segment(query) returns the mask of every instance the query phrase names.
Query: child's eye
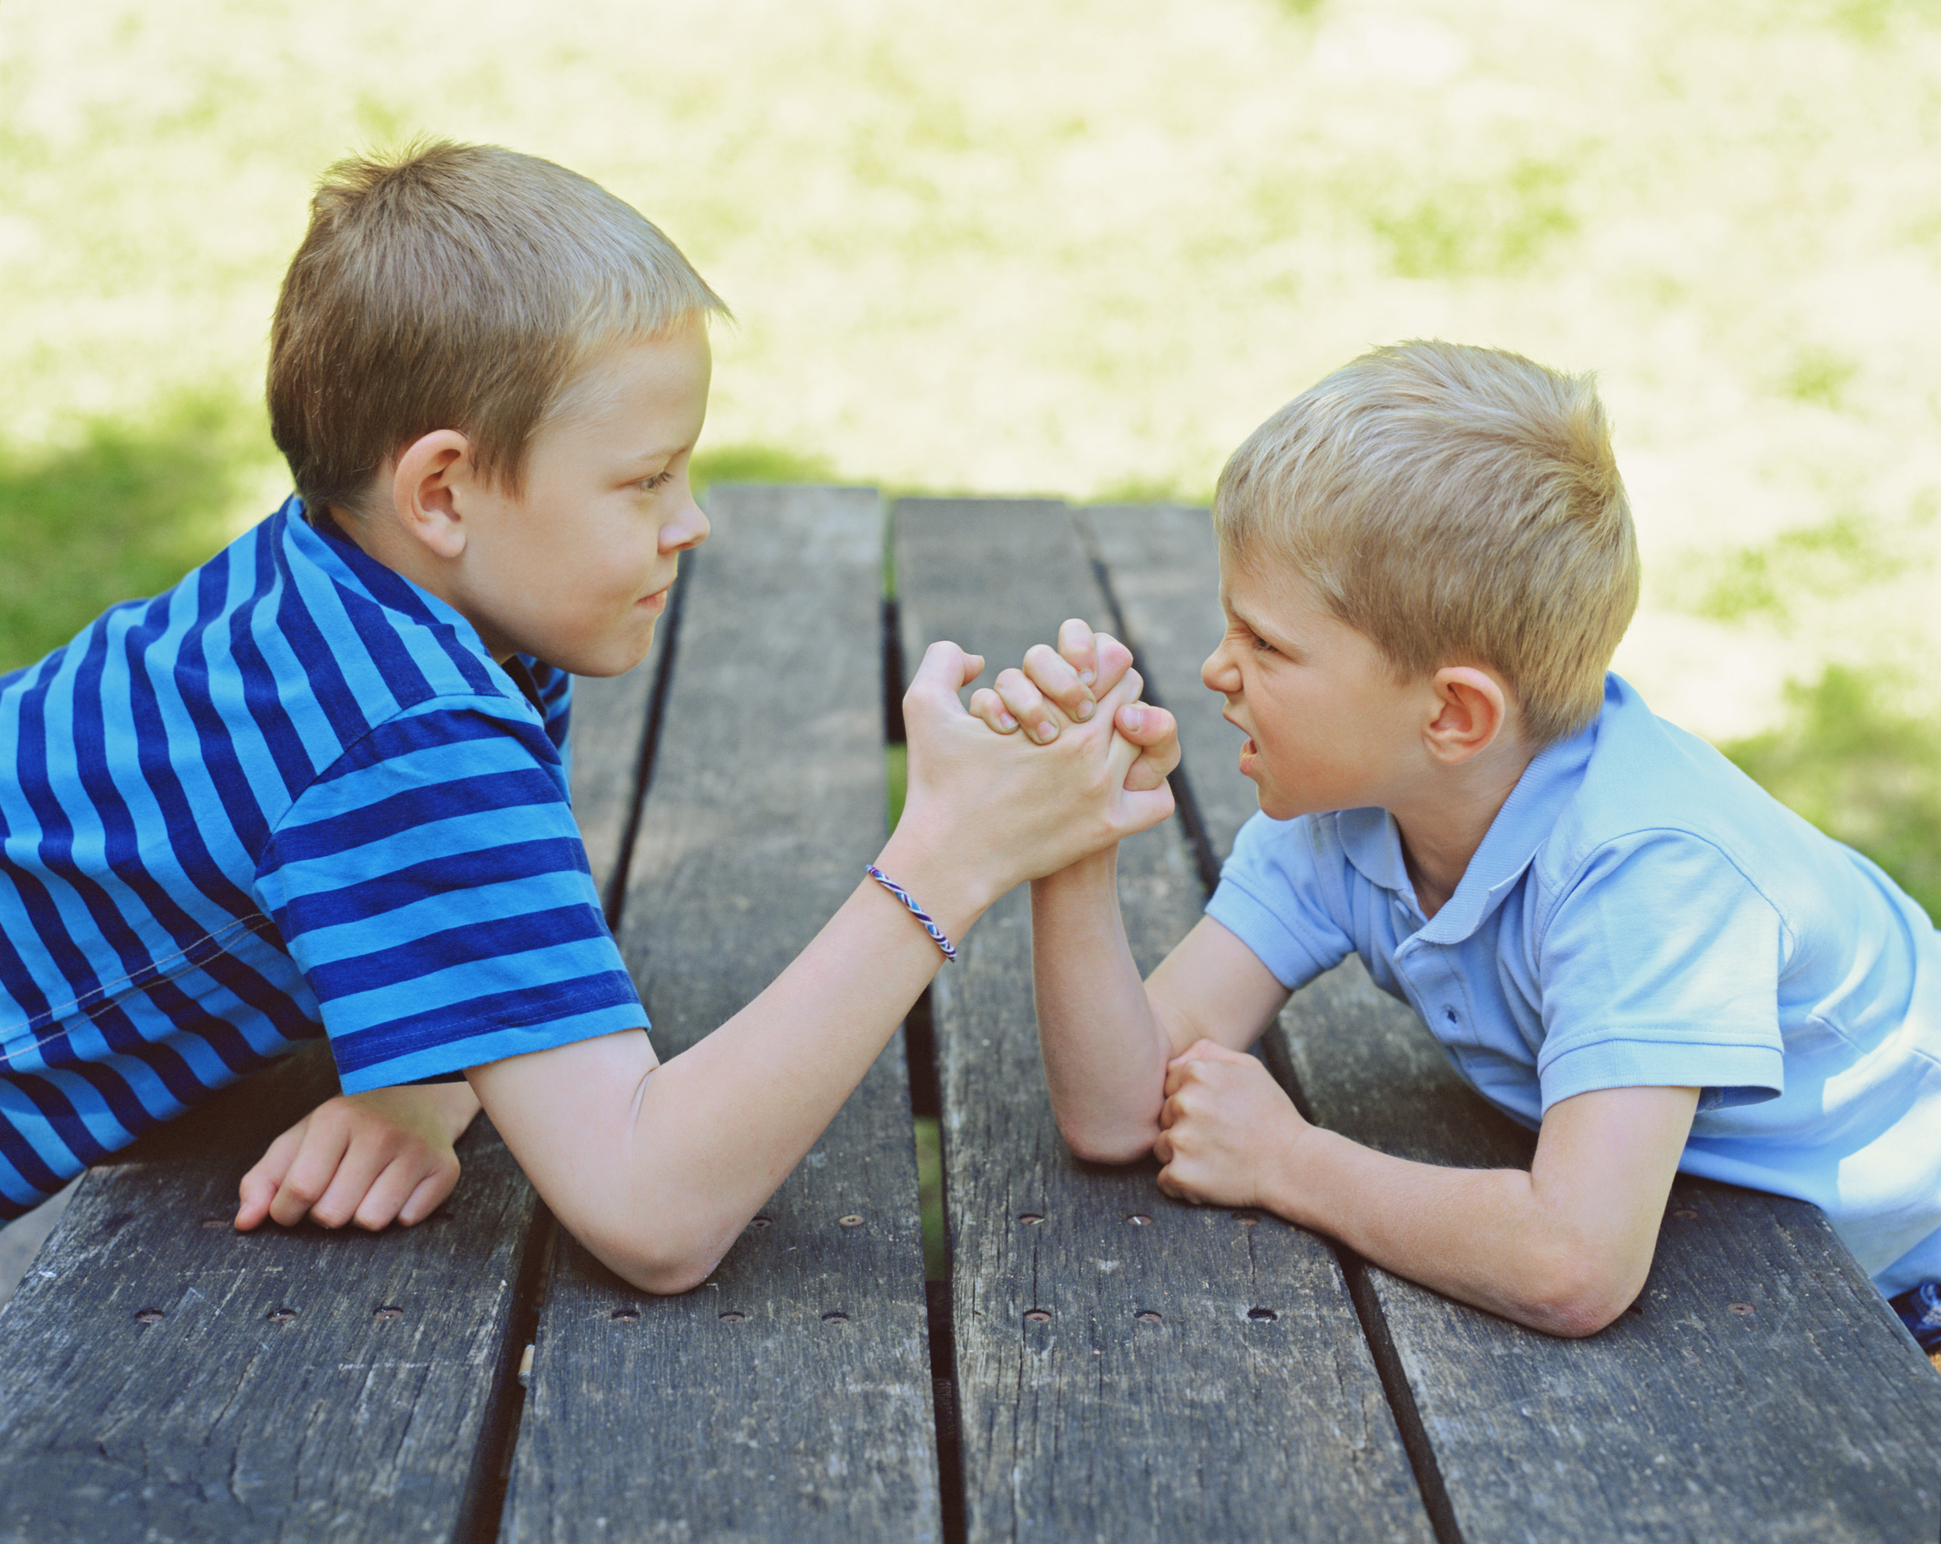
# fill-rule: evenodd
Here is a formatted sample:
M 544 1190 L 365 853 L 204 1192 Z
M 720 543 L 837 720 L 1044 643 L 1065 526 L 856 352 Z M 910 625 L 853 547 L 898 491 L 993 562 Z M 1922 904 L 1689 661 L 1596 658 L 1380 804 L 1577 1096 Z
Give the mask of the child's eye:
M 653 491 L 667 484 L 673 476 L 672 468 L 668 468 L 650 477 L 640 480 L 637 485 L 643 491 Z

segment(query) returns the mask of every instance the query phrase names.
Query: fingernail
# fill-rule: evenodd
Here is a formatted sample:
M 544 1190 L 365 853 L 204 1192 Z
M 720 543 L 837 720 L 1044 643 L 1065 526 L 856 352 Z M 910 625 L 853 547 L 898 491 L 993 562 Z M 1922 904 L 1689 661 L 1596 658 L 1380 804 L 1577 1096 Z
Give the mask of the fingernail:
M 1087 721 L 1094 715 L 1095 705 L 1091 700 L 1085 700 L 1080 702 L 1076 710 L 1076 717 L 1081 722 Z
M 1142 731 L 1144 724 L 1144 715 L 1142 710 L 1135 706 L 1129 706 L 1126 710 L 1126 727 L 1129 732 L 1136 733 Z
M 1048 722 L 1043 722 L 1034 726 L 1031 732 L 1034 739 L 1041 743 L 1047 743 L 1055 737 L 1056 729 Z
M 1095 681 L 1096 677 L 1095 672 L 1090 669 L 1079 672 L 1078 680 L 1082 683 L 1089 686 Z
M 1018 722 L 1013 716 L 1007 713 L 1004 713 L 999 716 L 999 722 L 1006 730 L 1015 729 Z

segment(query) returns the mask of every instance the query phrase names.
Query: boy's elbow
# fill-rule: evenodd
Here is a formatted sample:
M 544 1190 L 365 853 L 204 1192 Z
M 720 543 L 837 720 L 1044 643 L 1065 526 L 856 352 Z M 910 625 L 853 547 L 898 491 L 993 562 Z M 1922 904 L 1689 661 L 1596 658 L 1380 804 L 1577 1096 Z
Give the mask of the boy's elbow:
M 652 1295 L 671 1296 L 688 1293 L 706 1282 L 719 1262 L 719 1257 L 707 1254 L 658 1253 L 635 1250 L 604 1250 L 588 1245 L 590 1250 L 606 1267 L 638 1290 Z
M 1603 1331 L 1618 1319 L 1637 1297 L 1643 1286 L 1643 1273 L 1606 1262 L 1576 1256 L 1551 1262 L 1534 1283 L 1521 1312 L 1513 1315 L 1530 1327 L 1561 1338 L 1587 1338 Z
M 1062 1137 L 1075 1157 L 1087 1163 L 1121 1165 L 1139 1161 L 1149 1154 L 1159 1132 L 1156 1125 L 1145 1127 L 1061 1118 L 1059 1124 Z
M 659 1230 L 633 1235 L 621 1235 L 598 1228 L 572 1229 L 577 1240 L 604 1266 L 639 1291 L 660 1296 L 677 1296 L 693 1290 L 708 1281 L 728 1247 L 708 1238 L 671 1236 L 673 1230 Z

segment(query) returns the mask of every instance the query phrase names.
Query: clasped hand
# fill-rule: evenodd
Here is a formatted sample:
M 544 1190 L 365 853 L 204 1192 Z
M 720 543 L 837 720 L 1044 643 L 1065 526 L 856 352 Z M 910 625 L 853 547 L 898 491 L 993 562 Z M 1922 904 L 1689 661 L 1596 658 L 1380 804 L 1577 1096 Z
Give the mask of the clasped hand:
M 1156 1181 L 1165 1194 L 1191 1203 L 1265 1208 L 1287 1216 L 1292 1199 L 1287 1189 L 1298 1176 L 1296 1148 L 1313 1131 L 1264 1065 L 1256 1058 L 1203 1038 L 1169 1062 L 1153 1155 L 1164 1165 Z
M 1057 648 L 1040 643 L 1026 652 L 1021 667 L 1003 670 L 992 687 L 980 688 L 971 697 L 968 710 L 998 734 L 1014 734 L 1021 730 L 1037 744 L 1052 744 L 1067 725 L 1091 721 L 1099 702 L 1131 674 L 1135 697 L 1142 684 L 1132 668 L 1131 650 L 1107 633 L 1096 633 L 1081 619 L 1067 619 L 1059 629 Z M 1170 712 L 1136 700 L 1117 709 L 1112 722 L 1116 732 L 1140 750 L 1122 785 L 1130 793 L 1161 788 L 1180 758 L 1176 727 Z

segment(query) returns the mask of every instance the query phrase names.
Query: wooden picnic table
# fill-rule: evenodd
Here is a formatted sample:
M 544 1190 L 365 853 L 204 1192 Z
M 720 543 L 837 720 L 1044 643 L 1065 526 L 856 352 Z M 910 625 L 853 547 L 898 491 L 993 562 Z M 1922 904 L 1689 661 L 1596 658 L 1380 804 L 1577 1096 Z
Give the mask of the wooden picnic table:
M 1675 1184 L 1653 1272 L 1637 1306 L 1592 1340 L 1556 1341 L 1436 1297 L 1272 1216 L 1175 1205 L 1153 1187 L 1154 1166 L 1078 1163 L 1056 1136 L 1038 1062 L 1029 981 L 1028 897 L 1015 892 L 985 917 L 820 1141 L 704 1287 L 670 1300 L 630 1290 L 559 1232 L 483 1119 L 463 1140 L 464 1180 L 434 1221 L 384 1233 L 230 1229 L 238 1178 L 270 1137 L 334 1087 L 326 1054 L 295 1055 L 89 1175 L 0 1320 L 0 1540 L 63 1540 L 970 1541 L 1932 1541 L 1941 1536 L 1941 1383 L 1813 1207 L 1686 1178 Z M 899 500 L 890 509 L 869 489 L 717 486 L 712 541 L 691 558 L 653 655 L 627 678 L 583 682 L 575 721 L 575 796 L 594 872 L 666 1057 L 730 1015 L 778 973 L 849 891 L 886 830 L 886 745 L 901 735 L 895 698 L 927 641 L 948 636 L 1002 664 L 1076 614 L 1112 623 L 1183 728 L 1180 815 L 1127 847 L 1120 882 L 1135 953 L 1148 967 L 1190 926 L 1253 795 L 1197 666 L 1218 632 L 1214 551 L 1204 512 L 1165 507 L 1071 509 L 1056 501 Z M 1309 1117 L 1394 1152 L 1456 1164 L 1524 1161 L 1532 1140 L 1461 1086 L 1425 1032 L 1351 961 L 1294 997 L 1264 1050 Z M 934 1115 L 942 1137 L 948 1278 L 926 1282 L 912 1120 Z

